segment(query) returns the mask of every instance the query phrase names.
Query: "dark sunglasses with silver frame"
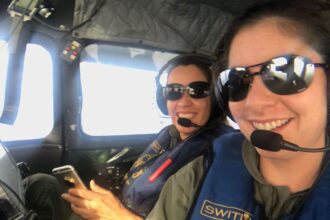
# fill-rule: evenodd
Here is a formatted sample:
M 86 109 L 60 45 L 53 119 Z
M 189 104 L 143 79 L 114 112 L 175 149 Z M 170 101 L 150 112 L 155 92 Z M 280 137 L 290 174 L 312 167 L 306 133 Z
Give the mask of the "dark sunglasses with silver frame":
M 164 97 L 168 100 L 172 100 L 172 101 L 181 99 L 185 91 L 187 91 L 190 97 L 196 99 L 204 98 L 210 95 L 211 91 L 211 88 L 209 83 L 204 81 L 194 81 L 196 82 L 192 82 L 187 86 L 186 87 L 180 84 L 175 84 L 177 83 L 172 84 L 168 84 L 164 87 L 163 88 L 163 93 Z
M 218 89 L 227 95 L 228 100 L 233 102 L 240 101 L 246 98 L 250 86 L 255 75 L 260 75 L 265 86 L 272 92 L 279 95 L 289 95 L 301 92 L 308 88 L 312 81 L 315 72 L 315 68 L 320 67 L 325 68 L 329 68 L 329 65 L 324 63 L 314 63 L 308 58 L 296 55 L 282 55 L 284 56 L 277 57 L 265 62 L 246 67 L 238 67 L 230 68 L 221 72 L 218 77 L 217 84 Z M 250 67 L 262 66 L 261 67 L 260 71 L 252 73 L 249 70 Z

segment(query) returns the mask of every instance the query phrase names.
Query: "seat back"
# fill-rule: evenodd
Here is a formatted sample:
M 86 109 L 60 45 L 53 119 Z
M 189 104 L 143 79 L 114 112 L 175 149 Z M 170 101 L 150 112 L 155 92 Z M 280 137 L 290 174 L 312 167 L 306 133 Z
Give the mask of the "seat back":
M 15 219 L 13 220 L 25 219 L 26 214 L 27 212 L 25 208 L 24 191 L 23 187 L 22 178 L 18 167 L 17 166 L 15 161 L 7 149 L 0 140 L 0 219 Z

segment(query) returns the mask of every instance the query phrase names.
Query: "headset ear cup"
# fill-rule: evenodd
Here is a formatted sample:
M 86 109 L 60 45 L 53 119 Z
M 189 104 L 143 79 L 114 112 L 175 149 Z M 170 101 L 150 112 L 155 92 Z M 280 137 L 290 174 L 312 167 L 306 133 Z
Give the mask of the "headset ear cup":
M 214 89 L 212 89 L 211 92 L 210 96 L 211 98 L 211 110 L 210 119 L 212 120 L 219 117 L 221 115 L 221 111 L 217 102 L 215 95 Z
M 219 67 L 217 63 L 216 63 L 211 66 L 212 76 L 212 81 L 213 85 L 211 101 L 212 105 L 212 108 L 211 117 L 220 117 L 224 119 L 225 119 L 225 116 L 229 116 L 231 119 L 231 116 L 230 111 L 229 111 L 227 102 L 224 101 L 225 96 L 221 93 L 217 85 L 218 76 L 217 72 L 219 72 Z
M 168 115 L 168 112 L 166 102 L 167 101 L 164 96 L 163 93 L 163 91 L 161 85 L 157 82 L 156 81 L 157 87 L 156 96 L 157 104 L 160 110 L 164 115 Z
M 166 103 L 167 101 L 164 96 L 163 91 L 162 84 L 161 86 L 160 80 L 163 73 L 168 66 L 170 64 L 166 63 L 159 71 L 158 74 L 155 79 L 156 83 L 156 100 L 158 107 L 162 113 L 162 114 L 167 115 L 168 115 L 168 112 Z
M 327 68 L 326 72 L 327 88 L 327 131 L 329 136 L 330 132 L 330 67 L 328 68 Z
M 234 120 L 230 112 L 228 104 L 228 100 L 227 95 L 222 92 L 221 91 L 218 87 L 216 84 L 214 89 L 216 101 L 219 107 L 221 112 L 222 112 L 226 115 L 232 120 L 234 121 Z

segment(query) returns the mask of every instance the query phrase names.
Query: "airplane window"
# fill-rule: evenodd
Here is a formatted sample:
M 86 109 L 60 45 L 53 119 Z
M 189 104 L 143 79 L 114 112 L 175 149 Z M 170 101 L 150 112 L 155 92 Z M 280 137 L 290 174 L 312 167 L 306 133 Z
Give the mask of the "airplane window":
M 170 118 L 161 114 L 156 103 L 156 90 L 155 77 L 160 69 L 168 60 L 177 54 L 141 49 L 106 45 L 97 45 L 93 44 L 86 47 L 82 55 L 80 66 L 80 74 L 82 90 L 82 99 L 81 122 L 82 129 L 86 134 L 95 136 L 110 135 L 150 134 L 159 132 L 162 128 L 171 123 Z
M 6 74 L 8 62 L 8 55 L 7 46 L 5 41 L 0 40 L 0 114 L 3 110 L 5 90 L 6 78 L 7 74 Z
M 47 136 L 53 127 L 54 122 L 53 115 L 53 69 L 51 55 L 46 49 L 39 45 L 35 44 L 28 44 L 26 50 L 23 71 L 22 86 L 20 104 L 17 117 L 15 123 L 12 125 L 0 124 L 0 129 L 1 139 L 5 141 L 36 139 Z M 7 65 L 2 65 L 2 62 L 7 62 L 2 58 L 8 56 L 8 53 L 6 49 L 1 49 L 0 54 L 1 65 L 0 66 L 1 94 L 0 98 L 1 110 L 3 109 L 4 92 L 6 72 L 7 70 Z

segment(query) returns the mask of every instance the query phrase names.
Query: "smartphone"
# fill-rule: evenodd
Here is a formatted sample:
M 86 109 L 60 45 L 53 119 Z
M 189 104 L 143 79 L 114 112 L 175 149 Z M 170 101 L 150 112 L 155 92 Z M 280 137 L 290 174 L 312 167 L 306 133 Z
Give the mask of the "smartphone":
M 53 175 L 58 178 L 58 179 L 64 186 L 66 190 L 72 187 L 79 187 L 77 188 L 87 189 L 87 188 L 72 165 L 66 165 L 58 167 L 57 167 L 52 170 Z

